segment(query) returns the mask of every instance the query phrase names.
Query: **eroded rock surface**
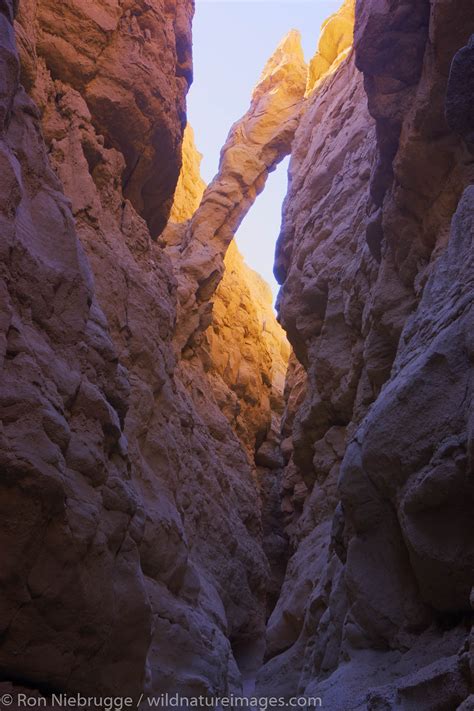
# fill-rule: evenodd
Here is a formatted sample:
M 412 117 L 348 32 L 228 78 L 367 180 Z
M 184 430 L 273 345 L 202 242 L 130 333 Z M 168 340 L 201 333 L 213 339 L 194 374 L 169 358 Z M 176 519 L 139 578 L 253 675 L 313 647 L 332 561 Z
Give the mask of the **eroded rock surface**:
M 283 285 L 279 300 L 280 317 L 308 379 L 289 371 L 285 417 L 292 431 L 282 494 L 293 551 L 282 592 L 267 628 L 267 663 L 259 673 L 258 692 L 318 695 L 333 709 L 457 709 L 470 694 L 469 643 L 470 598 L 474 570 L 469 529 L 473 514 L 471 434 L 473 366 L 470 354 L 473 319 L 472 247 L 473 191 L 473 162 L 470 150 L 469 67 L 473 15 L 465 3 L 381 3 L 359 0 L 356 7 L 355 52 L 310 95 L 293 144 L 289 186 L 276 260 L 276 273 Z
M 178 293 L 180 307 L 178 315 L 177 341 L 182 349 L 192 346 L 194 337 L 207 328 L 210 322 L 209 303 L 224 273 L 224 257 L 238 227 L 264 186 L 269 173 L 290 152 L 292 140 L 297 126 L 306 84 L 307 73 L 299 33 L 292 30 L 283 40 L 267 63 L 253 93 L 249 110 L 231 129 L 222 151 L 218 173 L 205 191 L 200 207 L 179 237 L 173 234 L 172 241 L 179 244 L 174 260 L 177 265 Z
M 194 7 L 192 0 L 178 0 L 172 3 L 165 0 L 112 2 L 81 0 L 59 3 L 48 0 L 22 0 L 17 34 L 23 57 L 22 78 L 26 88 L 41 106 L 44 100 L 37 85 L 37 76 L 46 70 L 54 79 L 62 82 L 79 92 L 87 104 L 94 127 L 103 138 L 107 147 L 117 149 L 126 161 L 121 176 L 124 195 L 148 224 L 152 237 L 156 237 L 166 225 L 181 164 L 181 146 L 186 119 L 185 98 L 192 76 L 191 37 L 191 23 Z
M 0 647 L 0 666 L 3 677 L 28 679 L 31 684 L 47 684 L 58 688 L 112 689 L 118 675 L 124 692 L 143 687 L 152 616 L 139 561 L 139 544 L 143 534 L 143 511 L 132 483 L 124 429 L 129 388 L 128 376 L 120 363 L 95 291 L 92 273 L 76 233 L 70 204 L 49 163 L 41 132 L 38 110 L 18 82 L 20 66 L 12 27 L 12 4 L 1 5 L 1 71 L 5 79 L 2 97 L 1 148 L 2 295 L 1 308 L 1 459 L 2 641 Z
M 473 460 L 472 441 L 474 166 L 472 147 L 472 2 L 358 0 L 355 9 L 355 50 L 350 49 L 354 4 L 349 1 L 327 22 L 308 73 L 297 33 L 290 33 L 269 61 L 255 89 L 248 113 L 231 128 L 216 178 L 205 191 L 184 107 L 190 77 L 191 1 L 63 2 L 24 0 L 13 29 L 15 2 L 0 2 L 1 42 L 0 132 L 2 252 L 0 332 L 0 453 L 2 472 L 0 674 L 34 688 L 120 694 L 175 692 L 210 695 L 241 691 L 238 661 L 266 646 L 265 663 L 257 678 L 257 694 L 320 696 L 332 710 L 470 709 L 472 694 Z M 289 346 L 273 315 L 268 288 L 246 266 L 231 239 L 275 165 L 291 151 L 290 180 L 274 268 L 282 285 L 278 313 L 294 350 L 286 372 Z
M 345 0 L 341 8 L 324 22 L 321 28 L 317 51 L 309 63 L 306 93 L 308 94 L 316 88 L 321 80 L 329 73 L 335 71 L 340 64 L 347 56 L 353 44 L 355 0 Z
M 199 356 L 208 371 L 221 381 L 222 385 L 216 383 L 213 389 L 215 393 L 221 392 L 220 406 L 253 456 L 259 450 L 261 459 L 264 452 L 260 449 L 271 427 L 272 414 L 281 414 L 283 407 L 283 392 L 290 348 L 283 330 L 276 320 L 273 308 L 273 298 L 270 288 L 260 276 L 246 265 L 235 243 L 231 243 L 226 255 L 224 276 L 217 289 L 213 302 L 213 319 L 200 344 Z M 280 456 L 278 446 L 275 456 Z
M 173 199 L 173 203 L 169 219 L 171 223 L 183 223 L 190 219 L 196 211 L 200 204 L 206 185 L 200 174 L 200 168 L 202 156 L 197 149 L 195 144 L 194 131 L 189 123 L 185 127 L 182 149 L 182 164 L 180 173 Z
M 177 303 L 171 260 L 152 238 L 175 192 L 181 160 L 182 108 L 189 75 L 177 77 L 191 18 L 186 4 L 103 7 L 98 4 L 59 7 L 25 2 L 17 22 L 24 80 L 37 108 L 18 85 L 19 63 L 9 16 L 1 15 L 7 30 L 4 57 L 7 81 L 3 102 L 5 171 L 5 280 L 9 300 L 4 311 L 4 458 L 7 513 L 2 517 L 2 550 L 13 551 L 3 569 L 2 602 L 5 623 L 0 648 L 2 674 L 38 686 L 119 694 L 141 692 L 221 693 L 241 688 L 232 647 L 262 636 L 268 565 L 260 543 L 262 537 L 255 466 L 248 448 L 229 422 L 200 360 L 177 363 L 173 341 Z M 260 384 L 269 408 L 273 374 L 271 337 L 262 357 L 269 380 Z M 154 104 L 161 83 L 171 95 L 164 121 Z M 154 150 L 154 129 L 160 132 L 157 146 L 173 147 L 172 160 Z M 142 140 L 148 145 L 138 166 L 130 173 L 131 156 L 142 153 Z M 241 377 L 239 396 L 244 402 L 251 385 Z M 150 82 L 147 62 L 153 62 L 156 83 Z M 170 51 L 170 65 L 154 60 Z M 164 159 L 169 172 L 164 175 L 155 162 Z M 155 108 L 157 112 L 150 130 L 145 125 Z M 108 124 L 110 110 L 121 125 Z M 55 54 L 45 39 L 54 37 Z
M 235 243 L 231 242 L 224 258 L 224 274 L 209 305 L 212 310 L 212 321 L 206 330 L 195 338 L 194 348 L 187 348 L 180 368 L 186 375 L 187 388 L 203 397 L 206 388 L 211 390 L 216 403 L 242 444 L 252 465 L 256 467 L 255 478 L 258 487 L 262 524 L 262 546 L 270 564 L 270 579 L 266 585 L 266 608 L 272 610 L 280 590 L 287 562 L 287 540 L 283 528 L 279 497 L 279 480 L 283 463 L 281 448 L 281 417 L 283 409 L 283 393 L 290 350 L 286 335 L 276 320 L 271 290 L 262 278 L 246 265 Z M 191 219 L 198 208 L 205 186 L 199 174 L 200 155 L 196 148 L 191 134 L 185 141 L 183 149 L 183 166 L 173 204 L 171 220 L 161 240 L 173 260 L 176 274 L 180 273 L 179 248 L 186 226 L 181 223 Z M 210 419 L 211 430 L 225 438 L 225 430 Z M 255 640 L 255 649 L 260 646 Z M 243 647 L 249 649 L 244 640 Z

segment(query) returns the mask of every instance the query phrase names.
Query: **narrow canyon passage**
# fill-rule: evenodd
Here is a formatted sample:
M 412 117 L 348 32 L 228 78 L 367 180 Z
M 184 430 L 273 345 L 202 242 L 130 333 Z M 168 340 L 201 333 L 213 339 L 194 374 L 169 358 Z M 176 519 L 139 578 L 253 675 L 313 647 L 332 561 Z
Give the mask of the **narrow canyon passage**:
M 306 61 L 289 2 L 287 32 L 256 79 L 246 112 L 230 126 L 215 176 L 205 181 L 186 99 L 193 77 L 193 0 L 5 0 L 0 3 L 0 210 L 2 255 L 0 329 L 0 706 L 53 704 L 52 694 L 112 696 L 144 709 L 165 693 L 206 708 L 204 701 L 259 698 L 262 709 L 272 697 L 289 707 L 310 705 L 338 711 L 469 711 L 474 708 L 472 631 L 474 568 L 473 538 L 474 32 L 473 0 L 345 0 L 323 24 L 315 54 Z M 271 288 L 244 260 L 235 238 L 272 172 L 288 159 L 288 188 L 275 247 L 274 272 L 280 286 L 275 313 Z M 272 2 L 255 9 L 255 18 L 272 12 Z M 242 42 L 242 63 L 252 55 Z

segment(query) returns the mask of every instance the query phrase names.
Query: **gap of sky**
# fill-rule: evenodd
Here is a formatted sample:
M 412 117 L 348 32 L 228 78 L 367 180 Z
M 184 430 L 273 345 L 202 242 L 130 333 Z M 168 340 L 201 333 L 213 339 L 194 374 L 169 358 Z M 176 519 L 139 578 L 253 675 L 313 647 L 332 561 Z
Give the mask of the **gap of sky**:
M 188 96 L 188 119 L 194 129 L 197 147 L 203 155 L 201 170 L 204 179 L 209 183 L 217 171 L 220 152 L 232 124 L 248 110 L 252 91 L 266 62 L 287 32 L 292 28 L 300 30 L 306 59 L 310 59 L 316 51 L 321 23 L 341 6 L 342 0 L 196 0 L 196 9 L 193 26 L 194 81 Z M 287 171 L 289 159 L 285 159 L 269 177 L 266 187 L 242 223 L 236 236 L 237 243 L 248 265 L 260 273 L 269 282 L 275 297 L 279 288 L 273 276 L 274 251 L 281 224 L 281 207 L 287 188 Z

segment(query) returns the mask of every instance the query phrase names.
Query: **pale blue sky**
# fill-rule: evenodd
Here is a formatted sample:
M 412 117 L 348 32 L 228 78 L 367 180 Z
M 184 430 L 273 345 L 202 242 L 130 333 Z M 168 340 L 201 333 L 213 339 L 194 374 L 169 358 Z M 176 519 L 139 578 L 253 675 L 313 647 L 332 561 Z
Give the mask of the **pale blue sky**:
M 250 95 L 265 63 L 285 34 L 293 27 L 301 31 L 306 59 L 315 53 L 321 23 L 342 4 L 342 0 L 196 0 L 196 10 L 193 28 L 194 82 L 188 97 L 188 118 L 195 131 L 197 148 L 203 153 L 202 174 L 208 183 L 217 171 L 220 150 L 232 123 L 245 113 L 249 105 Z M 238 231 L 237 242 L 248 264 L 262 274 L 271 285 L 276 296 L 278 288 L 272 273 L 275 243 L 280 229 L 281 205 L 286 192 L 288 159 L 269 178 L 265 190 L 259 197 Z

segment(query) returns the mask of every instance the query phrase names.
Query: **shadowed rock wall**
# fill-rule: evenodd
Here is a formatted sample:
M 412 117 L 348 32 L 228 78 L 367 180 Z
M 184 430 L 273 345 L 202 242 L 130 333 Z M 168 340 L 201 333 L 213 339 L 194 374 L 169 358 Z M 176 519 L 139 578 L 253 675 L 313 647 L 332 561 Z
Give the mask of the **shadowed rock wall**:
M 175 692 L 212 695 L 241 690 L 236 656 L 261 646 L 267 611 L 266 662 L 258 676 L 258 693 L 319 695 L 333 709 L 470 709 L 469 632 L 474 561 L 472 547 L 472 298 L 473 292 L 472 13 L 470 2 L 358 0 L 355 9 L 355 48 L 350 48 L 354 3 L 348 1 L 328 22 L 308 73 L 296 32 L 290 33 L 270 59 L 254 91 L 249 112 L 231 128 L 216 178 L 204 192 L 190 130 L 185 135 L 185 96 L 191 78 L 190 47 L 191 1 L 101 2 L 23 0 L 13 29 L 15 2 L 0 2 L 1 44 L 0 130 L 2 254 L 0 331 L 1 591 L 0 676 L 37 688 L 121 694 Z M 291 150 L 289 187 L 276 254 L 280 319 L 293 348 L 282 396 L 287 344 L 273 317 L 267 290 L 229 243 L 272 169 Z
M 1 676 L 39 688 L 116 693 L 170 692 L 214 694 L 240 690 L 240 674 L 232 651 L 262 639 L 270 568 L 263 547 L 261 476 L 271 480 L 275 457 L 279 464 L 279 426 L 288 344 L 273 315 L 270 292 L 233 247 L 227 258 L 227 276 L 214 296 L 216 284 L 199 302 L 217 317 L 206 322 L 182 358 L 178 290 L 183 266 L 171 238 L 152 239 L 162 230 L 174 202 L 167 236 L 181 233 L 197 209 L 204 188 L 190 128 L 183 139 L 185 96 L 191 76 L 189 56 L 192 2 L 54 3 L 24 0 L 15 22 L 17 50 L 12 26 L 13 6 L 3 8 L 5 88 L 2 98 L 5 154 L 5 304 L 3 322 L 5 353 L 2 375 L 6 512 L 1 524 L 1 546 L 8 554 L 1 599 L 4 620 L 0 649 Z M 289 37 L 290 56 L 280 47 L 268 64 L 254 97 L 260 107 L 255 129 L 260 138 L 254 164 L 269 169 L 288 151 L 296 108 L 291 106 L 279 117 L 276 106 L 303 95 L 305 69 L 296 35 Z M 257 193 L 233 195 L 234 210 L 243 216 Z M 234 184 L 244 184 L 247 167 L 234 162 Z
M 262 636 L 268 564 L 262 549 L 258 489 L 253 458 L 227 419 L 201 361 L 179 363 L 174 342 L 177 306 L 176 283 L 170 258 L 152 238 L 168 215 L 178 178 L 184 122 L 182 112 L 190 74 L 187 64 L 192 3 L 58 4 L 24 2 L 16 23 L 22 78 L 36 106 L 18 83 L 20 68 L 12 27 L 12 7 L 2 12 L 5 74 L 3 105 L 5 298 L 2 327 L 5 356 L 2 374 L 5 511 L 1 524 L 2 551 L 8 551 L 0 602 L 4 611 L 0 655 L 1 676 L 42 688 L 121 693 L 155 692 L 221 693 L 241 688 L 231 645 Z M 270 347 L 261 354 L 269 375 L 258 391 L 266 394 L 265 419 L 270 420 L 272 356 Z M 239 397 L 249 397 L 243 380 Z M 264 337 L 259 315 L 256 335 Z M 262 363 L 256 358 L 250 367 L 259 370 Z
M 333 709 L 458 708 L 470 691 L 469 638 L 474 561 L 470 531 L 473 513 L 471 436 L 473 367 L 471 350 L 473 285 L 472 276 L 473 160 L 465 86 L 470 86 L 470 44 L 463 49 L 473 29 L 473 15 L 466 3 L 390 3 L 359 0 L 356 7 L 355 52 L 309 98 L 292 147 L 289 191 L 285 202 L 282 230 L 277 247 L 276 272 L 283 284 L 279 299 L 280 319 L 306 372 L 306 385 L 296 369 L 288 371 L 286 422 L 292 423 L 292 443 L 288 448 L 282 493 L 293 550 L 281 596 L 267 627 L 267 663 L 259 674 L 258 691 L 317 694 Z

